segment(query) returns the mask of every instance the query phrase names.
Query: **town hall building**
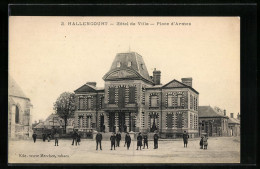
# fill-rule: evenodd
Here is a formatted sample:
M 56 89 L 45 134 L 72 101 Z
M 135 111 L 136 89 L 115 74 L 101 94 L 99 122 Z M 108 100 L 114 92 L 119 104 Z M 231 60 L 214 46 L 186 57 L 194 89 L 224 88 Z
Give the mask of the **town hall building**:
M 198 116 L 199 94 L 192 86 L 192 78 L 182 78 L 181 82 L 175 79 L 166 84 L 161 84 L 161 71 L 154 69 L 152 77 L 148 72 L 142 56 L 135 52 L 129 52 L 127 53 L 118 53 L 113 62 L 110 69 L 103 77 L 105 84 L 104 88 L 100 88 L 96 87 L 96 82 L 88 82 L 75 91 L 76 99 L 76 108 L 74 125 L 77 130 L 85 132 L 90 132 L 93 130 L 109 132 L 113 132 L 117 131 L 124 132 L 128 131 L 149 133 L 157 131 L 161 138 L 174 138 L 181 137 L 183 132 L 187 131 L 192 138 L 198 136 Z

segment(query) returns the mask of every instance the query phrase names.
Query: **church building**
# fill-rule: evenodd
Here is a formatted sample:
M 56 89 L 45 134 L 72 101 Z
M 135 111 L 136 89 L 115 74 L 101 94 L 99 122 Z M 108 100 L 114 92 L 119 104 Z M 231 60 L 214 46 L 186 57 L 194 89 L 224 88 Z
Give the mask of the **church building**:
M 118 53 L 113 61 L 110 70 L 102 77 L 105 83 L 104 88 L 97 88 L 95 82 L 88 82 L 75 91 L 76 99 L 76 108 L 74 125 L 76 129 L 85 132 L 90 132 L 94 130 L 109 132 L 113 132 L 117 131 L 124 132 L 128 131 L 152 133 L 157 130 L 161 138 L 172 138 L 181 137 L 183 132 L 187 131 L 192 138 L 198 136 L 198 116 L 199 94 L 192 86 L 192 78 L 182 78 L 181 82 L 175 79 L 165 84 L 161 84 L 161 71 L 154 69 L 152 77 L 148 72 L 142 56 L 135 52 L 129 52 L 127 53 Z
M 8 81 L 8 138 L 13 139 L 26 139 L 31 138 L 32 134 L 32 124 L 31 120 L 32 116 L 32 109 L 33 107 L 30 101 L 30 100 L 24 93 L 20 87 L 16 82 L 11 76 L 9 76 Z

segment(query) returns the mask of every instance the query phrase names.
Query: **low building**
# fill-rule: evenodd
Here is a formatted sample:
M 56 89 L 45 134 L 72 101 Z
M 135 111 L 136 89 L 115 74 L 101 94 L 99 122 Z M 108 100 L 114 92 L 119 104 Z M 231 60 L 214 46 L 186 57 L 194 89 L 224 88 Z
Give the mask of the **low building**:
M 16 82 L 11 76 L 9 76 L 8 83 L 8 138 L 15 139 L 23 139 L 30 138 L 32 135 L 32 120 L 31 122 L 32 116 L 32 109 L 33 107 L 30 101 L 30 100 L 24 93 L 20 87 Z
M 238 118 L 234 118 L 234 114 L 232 113 L 230 113 L 230 118 L 228 119 L 229 135 L 232 136 L 240 136 L 240 116 L 238 112 L 237 117 Z
M 210 106 L 199 106 L 199 132 L 200 136 L 202 133 L 207 133 L 208 136 L 228 136 L 228 119 L 229 119 L 226 115 L 226 110 L 222 111 L 222 110 L 214 108 L 213 108 Z M 223 112 L 223 115 L 222 113 Z

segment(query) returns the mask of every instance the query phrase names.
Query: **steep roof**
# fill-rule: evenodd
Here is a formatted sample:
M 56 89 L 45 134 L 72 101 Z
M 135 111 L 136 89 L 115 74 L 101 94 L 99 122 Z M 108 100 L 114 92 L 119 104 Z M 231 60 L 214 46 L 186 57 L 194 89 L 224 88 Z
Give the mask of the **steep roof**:
M 21 97 L 22 98 L 29 99 L 24 93 L 22 89 L 21 88 L 11 76 L 9 76 L 8 79 L 8 95 L 11 96 Z
M 212 107 L 208 106 L 199 106 L 199 110 L 198 113 L 199 117 L 220 117 L 227 118 L 229 117 L 220 114 L 215 111 Z
M 92 92 L 103 91 L 104 89 L 105 88 L 101 88 L 93 86 L 88 84 L 85 84 L 73 92 Z
M 109 75 L 114 72 L 122 70 L 126 70 L 126 72 L 122 74 L 125 74 L 129 76 L 129 77 L 136 78 L 135 75 L 139 76 L 149 82 L 153 84 L 153 82 L 151 78 L 150 77 L 143 59 L 142 56 L 135 52 L 129 52 L 127 53 L 118 53 L 115 58 L 112 64 L 110 69 L 103 78 L 105 80 L 107 80 Z M 118 78 L 123 78 L 128 76 L 121 75 L 124 77 L 120 77 Z M 120 63 L 120 67 L 117 67 L 117 64 Z M 130 63 L 131 61 L 131 65 L 129 67 L 128 63 Z M 117 77 L 115 76 L 114 76 L 115 78 Z
M 240 124 L 240 121 L 237 119 L 233 118 L 229 118 L 228 121 L 228 123 L 233 124 Z

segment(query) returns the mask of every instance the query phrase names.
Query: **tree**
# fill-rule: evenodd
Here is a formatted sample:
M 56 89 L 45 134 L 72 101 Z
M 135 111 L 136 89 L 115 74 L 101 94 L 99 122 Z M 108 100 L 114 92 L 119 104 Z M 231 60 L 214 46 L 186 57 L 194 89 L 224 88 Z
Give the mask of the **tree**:
M 57 115 L 63 119 L 65 123 L 65 133 L 66 131 L 67 123 L 67 119 L 68 119 L 74 116 L 75 108 L 75 94 L 73 93 L 68 92 L 64 92 L 59 96 L 54 104 L 54 109 Z

